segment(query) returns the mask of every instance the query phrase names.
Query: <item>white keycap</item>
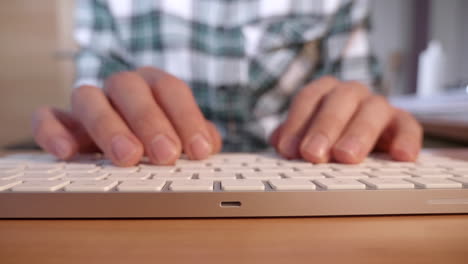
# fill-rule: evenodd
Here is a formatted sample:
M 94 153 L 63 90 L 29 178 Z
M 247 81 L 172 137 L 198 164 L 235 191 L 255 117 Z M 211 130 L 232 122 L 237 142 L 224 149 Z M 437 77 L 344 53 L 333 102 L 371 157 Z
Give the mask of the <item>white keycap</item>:
M 39 163 L 37 164 L 31 163 L 30 165 L 29 163 L 25 169 L 28 170 L 40 171 L 53 170 L 61 169 L 64 166 L 60 163 L 54 164 L 43 164 Z
M 276 190 L 280 191 L 297 190 L 315 190 L 316 188 L 315 184 L 313 184 L 310 180 L 304 179 L 276 179 L 272 180 L 269 180 L 270 185 Z
M 153 165 L 141 164 L 139 165 L 140 169 L 140 172 L 172 172 L 176 171 L 177 168 L 174 166 L 163 166 Z
M 81 180 L 101 180 L 107 177 L 108 175 L 108 173 L 102 172 L 97 172 L 95 173 L 68 173 L 62 178 L 65 179 L 74 181 Z
M 290 168 L 283 168 L 280 167 L 276 168 L 261 168 L 259 169 L 261 173 L 280 173 L 291 172 L 295 171 L 294 169 Z
M 126 173 L 137 172 L 139 169 L 140 168 L 135 166 L 131 167 L 120 167 L 112 165 L 106 165 L 102 167 L 101 171 L 109 173 L 118 172 L 128 172 Z
M 454 170 L 450 171 L 451 173 L 460 177 L 468 177 L 468 170 Z
M 458 182 L 463 184 L 464 188 L 468 188 L 468 177 L 452 177 L 454 178 L 450 178 L 450 180 Z
M 364 183 L 373 189 L 414 189 L 414 184 L 399 178 L 370 178 L 366 179 L 361 179 L 360 181 Z
M 27 168 L 23 170 L 25 171 L 23 172 L 28 173 L 53 173 L 58 172 L 61 170 L 58 168 Z
M 303 168 L 305 169 L 310 168 L 314 168 L 314 164 L 313 164 L 309 162 L 299 160 L 295 161 L 294 160 L 292 161 L 281 161 L 280 164 L 281 166 L 295 168 Z
M 170 186 L 170 189 L 174 191 L 212 191 L 213 189 L 213 181 L 211 180 L 200 179 L 196 180 L 173 180 Z
M 311 172 L 296 171 L 294 172 L 287 172 L 283 174 L 286 178 L 301 178 L 310 179 L 325 178 L 325 176 L 323 173 L 315 171 Z
M 77 163 L 76 163 L 68 163 L 64 165 L 63 169 L 66 170 L 84 170 L 84 171 L 97 169 L 97 168 L 96 164 Z
M 30 181 L 24 181 L 22 184 L 13 186 L 11 191 L 18 192 L 53 192 L 58 190 L 64 187 L 70 183 L 70 181 L 64 180 L 54 180 L 44 181 L 36 180 L 32 180 Z
M 373 177 L 384 178 L 398 178 L 402 179 L 403 178 L 407 178 L 412 177 L 411 175 L 403 172 L 395 171 L 396 172 L 390 171 L 371 171 L 373 172 L 368 172 L 367 174 Z
M 0 180 L 0 191 L 4 191 L 9 189 L 14 186 L 20 184 L 22 181 L 18 179 L 11 179 L 9 180 Z
M 64 176 L 65 176 L 65 173 L 63 172 L 50 173 L 42 172 L 26 172 L 19 178 L 26 180 L 55 180 L 59 179 Z
M 178 169 L 180 170 L 178 171 L 183 172 L 199 173 L 206 172 L 214 172 L 215 170 L 215 168 L 211 167 L 199 167 L 201 168 L 193 167 L 182 167 Z
M 417 187 L 422 188 L 430 189 L 439 188 L 462 188 L 462 183 L 453 181 L 448 179 L 438 178 L 412 178 L 407 180 L 415 184 Z
M 354 179 L 332 178 L 329 178 L 325 179 L 318 179 L 313 181 L 322 188 L 329 190 L 355 190 L 366 189 L 366 185 Z
M 196 173 L 188 172 L 182 172 L 166 173 L 158 172 L 153 174 L 153 179 L 165 179 L 169 180 L 176 179 L 192 179 L 195 174 Z
M 343 178 L 356 179 L 367 178 L 370 176 L 366 174 L 361 172 L 352 172 L 354 171 L 348 172 L 342 172 L 334 171 L 332 172 L 325 172 L 325 175 L 329 177 L 336 178 Z
M 410 170 L 410 172 L 419 173 L 429 173 L 427 174 L 436 173 L 446 173 L 447 171 L 447 169 L 441 168 L 414 168 Z
M 374 171 L 372 172 L 376 172 L 395 173 L 403 173 L 408 171 L 407 169 L 401 168 L 384 168 L 377 166 L 373 166 Z
M 250 167 L 253 167 L 263 169 L 277 169 L 282 167 L 279 164 L 275 163 L 258 163 L 252 164 L 252 163 L 247 165 Z
M 317 168 L 313 167 L 315 168 L 302 168 L 298 169 L 299 172 L 308 173 L 315 173 L 332 172 L 333 170 L 334 169 L 324 167 L 322 168 Z
M 237 178 L 236 173 L 230 172 L 209 172 L 207 173 L 199 173 L 198 176 L 199 179 L 207 179 L 214 180 L 231 179 L 235 179 Z
M 161 179 L 157 179 L 155 180 L 126 180 L 121 183 L 117 186 L 117 190 L 123 192 L 146 192 L 157 191 L 161 191 L 167 181 Z
M 454 176 L 454 174 L 438 172 L 412 172 L 408 173 L 415 177 L 433 178 L 449 178 Z
M 261 191 L 265 189 L 265 186 L 261 180 L 251 179 L 240 179 L 236 180 L 222 180 L 221 183 L 222 189 L 226 191 Z
M 0 180 L 8 180 L 16 178 L 23 175 L 23 173 L 19 172 L 10 173 L 0 172 Z
M 110 190 L 115 187 L 118 183 L 118 181 L 114 180 L 84 180 L 80 181 L 75 181 L 65 187 L 66 192 L 106 192 Z
M 136 172 L 134 173 L 112 173 L 106 177 L 108 178 L 106 179 L 119 180 L 119 181 L 126 180 L 143 180 L 148 179 L 151 175 L 151 173 L 145 172 Z
M 253 168 L 246 168 L 248 167 L 242 168 L 222 168 L 218 167 L 219 170 L 225 172 L 243 173 L 245 173 L 255 172 L 255 169 Z
M 261 180 L 276 179 L 280 179 L 281 177 L 281 175 L 279 173 L 275 172 L 252 172 L 250 173 L 243 173 L 241 174 L 243 178 L 248 179 L 257 179 Z

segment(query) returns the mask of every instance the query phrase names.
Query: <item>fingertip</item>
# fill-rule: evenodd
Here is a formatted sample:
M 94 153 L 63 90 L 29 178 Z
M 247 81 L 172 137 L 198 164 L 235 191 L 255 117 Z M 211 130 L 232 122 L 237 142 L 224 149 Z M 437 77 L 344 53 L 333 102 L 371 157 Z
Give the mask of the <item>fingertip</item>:
M 213 152 L 213 145 L 208 141 L 207 137 L 200 133 L 192 137 L 188 144 L 187 151 L 188 149 L 188 155 L 190 159 L 196 160 L 200 160 L 208 158 Z
M 120 134 L 115 136 L 111 139 L 111 144 L 110 148 L 111 152 L 112 160 L 116 165 L 125 167 L 130 166 L 137 164 L 140 160 L 143 154 L 143 148 L 141 144 L 137 139 L 127 135 Z
M 394 160 L 399 161 L 404 161 L 409 162 L 416 161 L 418 157 L 420 149 L 419 147 L 410 146 L 410 144 L 405 144 L 405 146 L 398 145 L 394 144 L 395 145 L 390 148 L 390 155 Z

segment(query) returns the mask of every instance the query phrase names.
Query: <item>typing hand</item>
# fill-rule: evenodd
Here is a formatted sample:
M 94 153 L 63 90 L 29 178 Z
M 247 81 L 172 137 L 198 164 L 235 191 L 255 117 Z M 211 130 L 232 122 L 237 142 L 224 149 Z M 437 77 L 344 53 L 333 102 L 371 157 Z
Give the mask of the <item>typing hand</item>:
M 136 164 L 145 152 L 154 164 L 171 164 L 184 152 L 192 159 L 203 159 L 214 153 L 219 152 L 221 148 L 221 137 L 213 124 L 204 118 L 190 90 L 185 83 L 171 75 L 156 69 L 147 67 L 139 69 L 135 72 L 123 72 L 115 74 L 105 81 L 104 90 L 91 86 L 82 86 L 75 89 L 72 95 L 72 109 L 70 113 L 46 107 L 38 109 L 34 115 L 33 122 L 33 129 L 36 142 L 45 150 L 63 159 L 69 158 L 79 151 L 86 151 L 100 149 L 116 164 L 122 166 L 128 166 Z
M 374 147 L 380 150 L 387 151 L 395 160 L 406 161 L 412 161 L 416 159 L 421 147 L 422 135 L 422 130 L 420 126 L 411 115 L 393 107 L 382 97 L 374 95 L 363 85 L 357 82 L 341 82 L 331 77 L 325 77 L 309 84 L 299 92 L 293 101 L 286 121 L 278 127 L 271 137 L 271 143 L 281 155 L 287 158 L 301 158 L 316 163 L 326 162 L 333 160 L 344 163 L 356 163 L 362 161 Z

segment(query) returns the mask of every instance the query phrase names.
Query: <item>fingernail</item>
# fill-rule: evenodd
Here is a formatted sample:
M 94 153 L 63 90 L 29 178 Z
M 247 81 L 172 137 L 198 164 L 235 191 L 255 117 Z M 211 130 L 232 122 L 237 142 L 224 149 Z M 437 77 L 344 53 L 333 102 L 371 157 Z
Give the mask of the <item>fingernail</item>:
M 342 140 L 336 145 L 335 149 L 340 151 L 344 153 L 349 157 L 354 159 L 359 157 L 362 149 L 362 145 L 360 141 L 357 137 L 351 137 L 344 140 Z
M 173 160 L 177 152 L 176 146 L 173 143 L 166 135 L 160 134 L 155 137 L 151 143 L 151 149 L 153 156 L 158 164 L 166 164 Z
M 325 136 L 321 134 L 316 134 L 309 138 L 306 143 L 304 149 L 316 162 L 323 161 L 324 159 L 327 155 L 329 148 L 329 139 Z
M 134 154 L 137 151 L 135 146 L 130 140 L 127 136 L 121 135 L 117 135 L 112 139 L 111 144 L 112 151 L 115 157 L 120 161 L 125 161 L 131 158 Z
M 298 150 L 300 141 L 299 137 L 295 136 L 291 136 L 287 137 L 281 141 L 280 140 L 279 148 L 283 155 L 284 155 L 288 158 L 294 158 L 298 156 Z
M 52 150 L 55 155 L 60 158 L 63 159 L 70 155 L 71 150 L 71 146 L 69 142 L 69 141 L 64 138 L 60 137 L 58 137 L 53 140 L 52 147 L 53 148 Z
M 207 157 L 211 154 L 212 150 L 212 146 L 211 146 L 203 135 L 199 134 L 195 136 L 194 136 L 191 141 L 190 146 L 191 153 L 195 159 L 202 159 Z

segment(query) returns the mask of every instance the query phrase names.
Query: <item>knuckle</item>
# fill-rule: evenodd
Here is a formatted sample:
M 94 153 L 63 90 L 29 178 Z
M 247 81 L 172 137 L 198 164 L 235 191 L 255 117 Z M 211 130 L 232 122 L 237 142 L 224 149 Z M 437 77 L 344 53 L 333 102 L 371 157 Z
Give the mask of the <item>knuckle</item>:
M 105 80 L 104 89 L 109 95 L 112 95 L 120 92 L 120 91 L 132 88 L 133 86 L 129 85 L 125 85 L 123 84 L 129 83 L 133 83 L 141 81 L 141 80 L 137 74 L 133 72 L 127 71 L 121 71 L 123 72 L 118 72 L 113 74 Z
M 319 82 L 332 83 L 332 84 L 335 83 L 335 84 L 339 82 L 339 80 L 335 77 L 331 75 L 328 75 L 324 76 L 318 79 Z
M 79 105 L 80 102 L 87 99 L 90 96 L 94 93 L 97 88 L 88 85 L 84 85 L 76 88 L 72 91 L 71 98 L 72 107 L 75 106 Z

